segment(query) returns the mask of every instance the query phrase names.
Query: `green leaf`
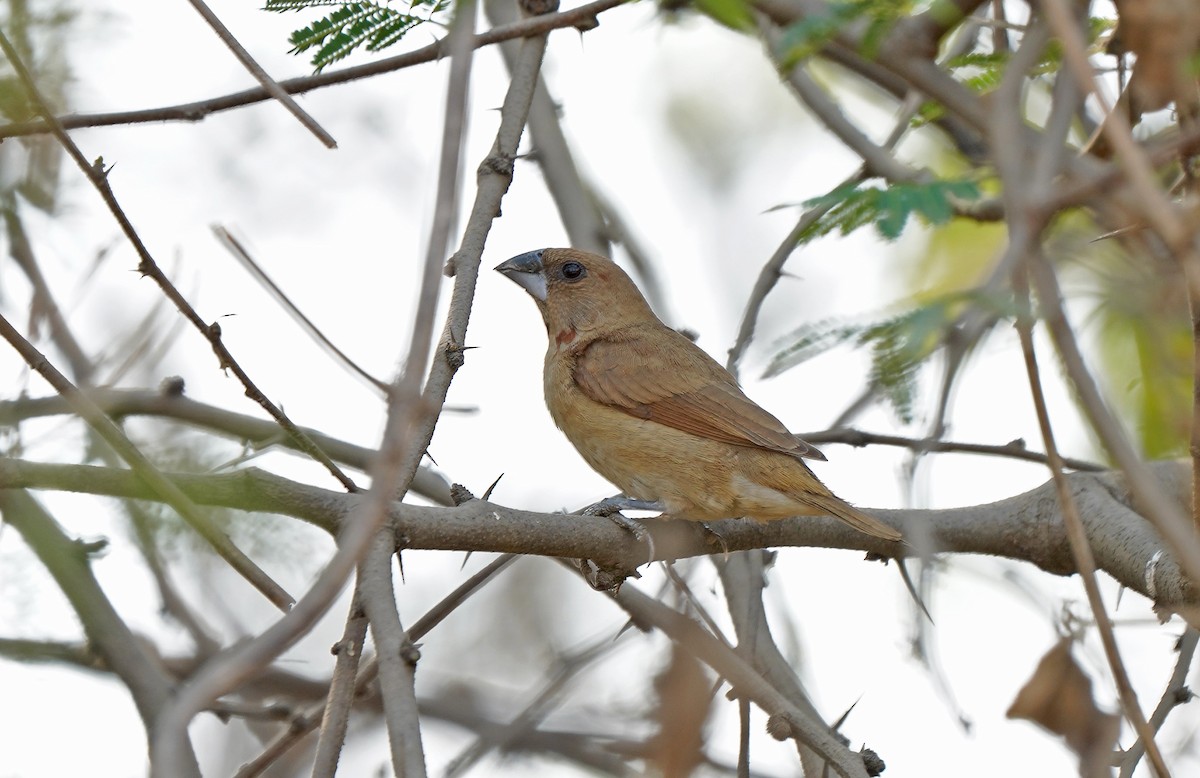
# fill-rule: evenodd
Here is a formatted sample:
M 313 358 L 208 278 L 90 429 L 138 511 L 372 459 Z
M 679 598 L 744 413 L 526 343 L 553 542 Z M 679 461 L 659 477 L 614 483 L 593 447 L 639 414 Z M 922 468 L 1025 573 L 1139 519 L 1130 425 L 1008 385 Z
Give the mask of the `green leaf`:
M 348 56 L 361 47 L 375 53 L 401 40 L 406 33 L 449 7 L 449 0 L 413 0 L 408 9 L 423 8 L 428 15 L 422 16 L 401 12 L 391 7 L 370 1 L 346 3 L 335 0 L 267 0 L 265 9 L 277 12 L 298 11 L 316 7 L 337 7 L 333 11 L 309 25 L 293 32 L 289 38 L 292 53 L 314 52 L 311 62 L 317 73 L 329 65 Z
M 779 66 L 785 70 L 816 53 L 848 24 L 865 18 L 867 26 L 862 35 L 858 53 L 869 59 L 875 59 L 880 45 L 897 20 L 909 14 L 913 9 L 914 3 L 910 0 L 843 0 L 829 3 L 827 13 L 807 15 L 785 30 L 780 42 Z
M 695 0 L 696 8 L 719 23 L 736 31 L 748 31 L 754 29 L 754 20 L 746 0 Z
M 863 328 L 855 325 L 836 325 L 827 321 L 802 325 L 787 337 L 788 343 L 775 354 L 764 373 L 763 378 L 772 378 L 859 335 Z
M 1017 314 L 1016 304 L 1010 296 L 998 296 L 977 289 L 945 295 L 888 318 L 864 324 L 851 324 L 824 322 L 803 325 L 786 338 L 786 344 L 778 350 L 763 376 L 773 377 L 833 347 L 852 342 L 855 346 L 869 349 L 871 359 L 870 382 L 881 391 L 899 420 L 905 424 L 912 423 L 917 395 L 916 378 L 921 368 L 946 340 L 948 330 L 970 305 L 1006 319 L 1014 319 Z
M 882 188 L 863 184 L 839 186 L 827 194 L 808 200 L 804 204 L 809 207 L 831 207 L 828 213 L 814 224 L 802 239 L 806 240 L 838 230 L 844 235 L 852 232 L 872 222 L 881 236 L 890 241 L 895 240 L 901 235 L 911 215 L 915 212 L 928 224 L 937 225 L 946 223 L 954 216 L 953 200 L 974 200 L 980 197 L 979 186 L 972 181 L 963 180 L 951 181 L 935 180 L 922 183 L 901 182 Z
M 779 46 L 781 53 L 779 59 L 781 69 L 789 69 L 817 52 L 847 24 L 870 10 L 872 4 L 870 0 L 853 0 L 830 5 L 828 13 L 808 15 L 784 30 Z

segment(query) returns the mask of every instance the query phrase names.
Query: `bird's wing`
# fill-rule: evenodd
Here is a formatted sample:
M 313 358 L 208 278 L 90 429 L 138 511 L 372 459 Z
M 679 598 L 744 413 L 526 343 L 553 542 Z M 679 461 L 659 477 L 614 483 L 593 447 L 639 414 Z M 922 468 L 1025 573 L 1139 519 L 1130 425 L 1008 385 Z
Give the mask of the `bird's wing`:
M 728 372 L 683 335 L 664 327 L 649 333 L 620 333 L 618 337 L 592 341 L 577 356 L 573 375 L 576 385 L 590 399 L 636 416 L 705 438 L 736 445 L 764 448 L 795 456 L 824 460 L 823 454 L 789 431 L 779 420 L 746 397 Z

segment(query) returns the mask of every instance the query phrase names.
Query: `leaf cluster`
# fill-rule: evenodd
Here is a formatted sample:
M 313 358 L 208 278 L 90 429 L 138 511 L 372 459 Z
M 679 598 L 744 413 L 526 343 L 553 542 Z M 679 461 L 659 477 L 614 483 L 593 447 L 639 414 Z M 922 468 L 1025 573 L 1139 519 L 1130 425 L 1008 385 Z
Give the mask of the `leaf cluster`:
M 862 37 L 860 53 L 872 59 L 877 53 L 879 44 L 895 22 L 910 12 L 914 3 L 909 0 L 844 0 L 830 4 L 826 13 L 809 15 L 785 29 L 780 43 L 781 55 L 778 60 L 782 70 L 790 69 L 803 60 L 815 54 L 837 35 L 846 26 L 860 20 L 864 21 L 867 26 Z
M 955 214 L 955 201 L 972 201 L 982 196 L 978 184 L 969 180 L 933 180 L 926 182 L 901 182 L 880 187 L 861 182 L 844 184 L 823 195 L 805 201 L 805 207 L 828 207 L 829 211 L 802 236 L 804 242 L 836 231 L 846 235 L 868 224 L 874 225 L 880 236 L 890 241 L 895 240 L 901 235 L 910 217 L 915 213 L 929 225 L 940 225 L 949 221 Z
M 332 11 L 311 24 L 293 32 L 288 38 L 292 46 L 291 53 L 313 52 L 311 63 L 317 73 L 331 64 L 347 57 L 361 47 L 370 52 L 378 52 L 396 43 L 412 29 L 424 23 L 434 21 L 434 17 L 449 7 L 449 0 L 412 0 L 407 12 L 371 1 L 346 3 L 339 0 L 266 0 L 265 10 L 278 12 L 299 11 L 317 7 L 334 7 Z
M 764 374 L 764 378 L 773 377 L 837 346 L 848 343 L 869 349 L 871 362 L 870 382 L 886 399 L 898 419 L 905 424 L 912 424 L 917 396 L 916 375 L 921 366 L 947 339 L 947 334 L 968 307 L 981 307 L 1001 317 L 1014 318 L 1017 312 L 1013 298 L 978 289 L 946 295 L 893 316 L 871 322 L 850 324 L 825 321 L 805 324 L 783 339 L 785 344 L 774 356 Z

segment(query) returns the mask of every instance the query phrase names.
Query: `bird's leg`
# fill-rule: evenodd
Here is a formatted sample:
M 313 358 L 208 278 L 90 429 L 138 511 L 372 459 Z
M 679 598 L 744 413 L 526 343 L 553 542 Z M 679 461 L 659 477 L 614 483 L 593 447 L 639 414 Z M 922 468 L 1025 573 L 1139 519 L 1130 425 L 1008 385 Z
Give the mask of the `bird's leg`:
M 586 508 L 582 511 L 588 515 L 608 515 L 623 510 L 665 511 L 664 505 L 659 501 L 642 500 L 621 495 L 615 495 L 601 500 Z
M 622 514 L 620 510 L 663 510 L 661 503 L 636 499 L 619 495 L 606 498 L 584 508 L 580 513 L 584 515 L 602 516 L 608 518 L 620 527 L 628 532 L 639 542 L 644 542 L 648 549 L 648 563 L 655 560 L 655 546 L 652 536 L 640 522 Z

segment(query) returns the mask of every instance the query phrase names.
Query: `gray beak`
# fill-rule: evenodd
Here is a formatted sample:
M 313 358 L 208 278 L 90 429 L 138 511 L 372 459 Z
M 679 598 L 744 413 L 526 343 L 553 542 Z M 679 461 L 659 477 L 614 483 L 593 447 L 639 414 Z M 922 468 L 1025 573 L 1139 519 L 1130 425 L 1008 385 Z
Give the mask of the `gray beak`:
M 523 288 L 538 301 L 545 302 L 547 298 L 547 283 L 544 273 L 544 268 L 541 260 L 544 249 L 525 253 L 512 258 L 498 265 L 495 269 Z

